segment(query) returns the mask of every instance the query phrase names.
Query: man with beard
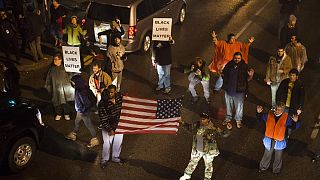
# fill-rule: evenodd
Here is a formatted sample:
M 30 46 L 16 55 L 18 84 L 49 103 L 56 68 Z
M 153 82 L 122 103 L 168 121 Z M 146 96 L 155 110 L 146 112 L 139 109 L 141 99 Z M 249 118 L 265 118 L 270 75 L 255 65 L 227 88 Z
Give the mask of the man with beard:
M 287 54 L 291 57 L 292 63 L 293 68 L 295 68 L 300 72 L 303 70 L 304 66 L 304 64 L 308 61 L 307 54 L 305 46 L 300 43 L 297 37 L 298 36 L 292 35 L 291 38 L 291 42 L 286 45 L 285 50 Z
M 271 87 L 272 107 L 275 107 L 276 103 L 276 93 L 279 86 L 282 80 L 283 80 L 289 77 L 288 76 L 289 72 L 292 68 L 291 58 L 285 54 L 284 48 L 280 47 L 277 49 L 277 53 L 276 57 L 272 56 L 271 56 L 267 65 L 265 82 Z

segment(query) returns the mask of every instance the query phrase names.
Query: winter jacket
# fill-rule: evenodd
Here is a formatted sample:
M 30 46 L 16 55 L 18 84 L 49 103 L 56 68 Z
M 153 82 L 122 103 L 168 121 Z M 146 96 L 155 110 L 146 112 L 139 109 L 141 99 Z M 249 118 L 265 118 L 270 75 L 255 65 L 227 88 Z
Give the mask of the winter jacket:
M 266 77 L 265 79 L 266 81 L 277 82 L 279 83 L 284 79 L 288 78 L 289 72 L 292 68 L 291 58 L 285 54 L 284 55 L 281 60 L 280 63 L 277 63 L 276 57 L 270 57 L 269 61 L 267 65 L 266 73 Z M 280 69 L 283 70 L 283 74 L 278 72 Z M 278 74 L 278 79 L 277 77 Z
M 34 13 L 30 13 L 26 20 L 27 21 L 26 26 L 27 32 L 27 36 L 26 38 L 28 42 L 30 42 L 36 39 L 36 37 L 41 36 L 41 35 L 45 29 L 45 24 L 41 15 L 39 15 Z
M 236 76 L 237 80 L 236 85 L 236 92 L 239 93 L 246 92 L 248 87 L 248 69 L 247 65 L 244 60 L 242 60 L 238 63 L 236 64 L 234 60 L 230 61 L 229 61 L 224 68 L 222 74 L 223 80 L 223 84 L 222 88 L 226 91 L 229 86 L 229 80 L 231 76 Z M 231 74 L 230 72 L 231 68 L 235 68 L 237 66 L 238 69 L 237 74 Z
M 72 83 L 73 82 L 74 82 L 75 94 L 75 109 L 77 112 L 84 113 L 89 111 L 92 105 L 88 97 L 89 95 L 89 91 L 90 91 L 88 87 L 85 83 L 85 82 L 80 75 L 76 75 L 71 78 Z
M 297 80 L 297 81 L 294 82 L 294 85 L 291 92 L 291 98 L 289 110 L 290 115 L 291 113 L 296 114 L 297 109 L 298 110 L 302 110 L 304 103 L 304 93 L 305 95 L 304 88 L 302 82 Z M 286 79 L 281 82 L 276 94 L 276 100 L 282 102 L 286 103 L 288 92 L 288 86 L 290 82 L 290 78 Z
M 96 79 L 95 74 L 92 74 L 89 79 L 89 85 L 90 89 L 96 97 L 97 93 L 98 95 L 98 91 L 99 89 L 100 93 L 105 89 L 109 88 L 108 87 L 112 82 L 111 77 L 106 73 L 102 71 L 100 71 L 99 75 Z
M 171 46 L 173 44 L 173 40 L 172 42 L 166 41 L 154 41 L 152 44 L 151 49 L 151 53 L 152 53 L 151 57 L 154 58 L 155 61 L 158 65 L 163 66 L 172 64 Z M 159 42 L 160 43 L 163 45 L 160 47 L 158 47 Z
M 73 101 L 74 99 L 74 89 L 72 88 L 70 80 L 73 74 L 69 73 L 66 72 L 62 64 L 61 66 L 52 65 L 49 70 L 47 74 L 45 85 L 45 89 L 46 88 L 48 92 L 52 94 L 52 101 L 54 106 L 59 106 L 57 105 L 65 104 L 69 101 Z
M 306 49 L 301 43 L 297 43 L 297 45 L 295 45 L 292 43 L 288 43 L 285 48 L 287 55 L 291 57 L 292 66 L 300 71 L 302 71 L 304 67 L 304 64 L 308 61 Z
M 189 74 L 189 78 L 196 78 L 202 81 L 209 81 L 210 79 L 210 74 L 209 67 L 205 65 L 207 64 L 204 61 L 203 64 L 201 67 L 197 67 L 197 66 L 193 64 L 190 66 L 194 66 L 196 67 L 192 70 L 191 71 L 191 67 L 187 69 L 184 70 L 184 73 Z M 198 69 L 201 71 L 201 75 L 197 75 L 197 73 L 196 73 Z
M 117 29 L 109 29 L 98 33 L 98 37 L 100 37 L 102 35 L 106 35 L 107 37 L 107 49 L 110 45 L 114 45 L 115 36 L 116 37 L 122 37 L 120 36 L 124 35 L 125 32 L 122 26 L 120 26 L 120 31 Z
M 65 29 L 62 31 L 65 33 L 67 33 L 68 37 L 68 39 L 67 44 L 71 46 L 80 46 L 81 44 L 80 37 L 81 39 L 80 35 L 84 35 L 83 36 L 87 34 L 87 31 L 82 29 L 83 28 L 79 25 L 78 24 L 75 26 L 71 24 L 70 24 L 68 25 L 67 25 Z
M 219 155 L 219 151 L 216 140 L 217 137 L 227 137 L 230 135 L 230 131 L 226 130 L 224 131 L 219 128 L 214 126 L 212 122 L 209 122 L 209 125 L 205 127 L 200 124 L 200 122 L 195 122 L 197 123 L 189 124 L 183 124 L 183 127 L 189 131 L 193 133 L 193 137 L 192 150 L 197 150 L 197 135 L 201 135 L 203 138 L 203 152 L 208 153 L 212 155 L 217 156 Z
M 111 45 L 108 47 L 107 56 L 109 59 L 111 63 L 111 71 L 114 73 L 118 73 L 122 71 L 124 67 L 124 63 L 123 62 L 122 57 L 124 57 L 125 51 L 125 47 L 121 44 L 117 46 L 113 45 Z
M 122 102 L 122 98 L 123 96 L 119 93 L 117 93 L 115 99 L 115 104 L 111 103 L 108 98 L 102 98 L 98 105 L 98 110 L 99 118 L 103 128 L 104 129 L 108 132 L 112 131 L 111 130 L 115 131 L 118 125 L 121 111 Z M 102 96 L 105 97 L 107 96 Z

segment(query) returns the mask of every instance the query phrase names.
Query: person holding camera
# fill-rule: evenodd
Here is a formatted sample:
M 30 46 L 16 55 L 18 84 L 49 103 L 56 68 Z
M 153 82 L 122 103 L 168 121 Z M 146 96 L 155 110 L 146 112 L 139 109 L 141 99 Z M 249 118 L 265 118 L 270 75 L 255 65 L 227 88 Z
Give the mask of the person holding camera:
M 108 47 L 107 53 L 107 57 L 109 58 L 111 63 L 112 79 L 112 84 L 116 85 L 117 89 L 117 93 L 118 92 L 120 91 L 120 87 L 122 80 L 122 72 L 124 68 L 124 64 L 123 62 L 127 59 L 127 55 L 125 53 L 125 48 L 121 43 L 121 38 L 120 34 L 117 34 L 114 39 L 114 43 Z
M 102 35 L 106 35 L 107 37 L 107 44 L 106 49 L 107 47 L 107 50 L 110 45 L 114 45 L 115 39 L 118 36 L 122 37 L 120 36 L 124 35 L 125 31 L 124 31 L 123 27 L 122 27 L 119 19 L 116 19 L 110 23 L 110 29 L 103 31 L 99 33 L 98 32 L 99 44 L 102 45 Z
M 192 103 L 194 103 L 199 100 L 197 93 L 195 89 L 195 86 L 200 83 L 202 84 L 205 98 L 207 103 L 209 104 L 210 102 L 209 96 L 210 98 L 209 91 L 209 84 L 210 76 L 209 69 L 206 65 L 206 62 L 201 59 L 200 57 L 196 57 L 195 60 L 191 66 L 191 67 L 187 73 L 189 73 L 188 79 L 189 81 L 189 88 L 188 88 L 192 95 Z

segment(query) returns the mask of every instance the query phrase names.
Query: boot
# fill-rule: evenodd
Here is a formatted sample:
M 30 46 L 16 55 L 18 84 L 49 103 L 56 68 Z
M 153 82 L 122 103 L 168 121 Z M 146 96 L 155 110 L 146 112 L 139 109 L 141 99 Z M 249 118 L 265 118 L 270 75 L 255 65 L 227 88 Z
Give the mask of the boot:
M 93 138 L 91 139 L 89 144 L 86 146 L 89 148 L 91 148 L 100 144 L 98 138 L 94 137 L 96 138 Z

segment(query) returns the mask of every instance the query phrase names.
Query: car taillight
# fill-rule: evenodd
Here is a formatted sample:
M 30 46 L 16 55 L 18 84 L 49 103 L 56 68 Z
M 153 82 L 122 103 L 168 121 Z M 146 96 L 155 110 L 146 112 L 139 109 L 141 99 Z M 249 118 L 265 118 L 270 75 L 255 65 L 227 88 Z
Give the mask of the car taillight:
M 136 26 L 129 26 L 128 33 L 128 38 L 133 39 L 136 34 L 137 31 Z
M 86 22 L 86 19 L 82 19 L 81 24 L 83 27 Z

